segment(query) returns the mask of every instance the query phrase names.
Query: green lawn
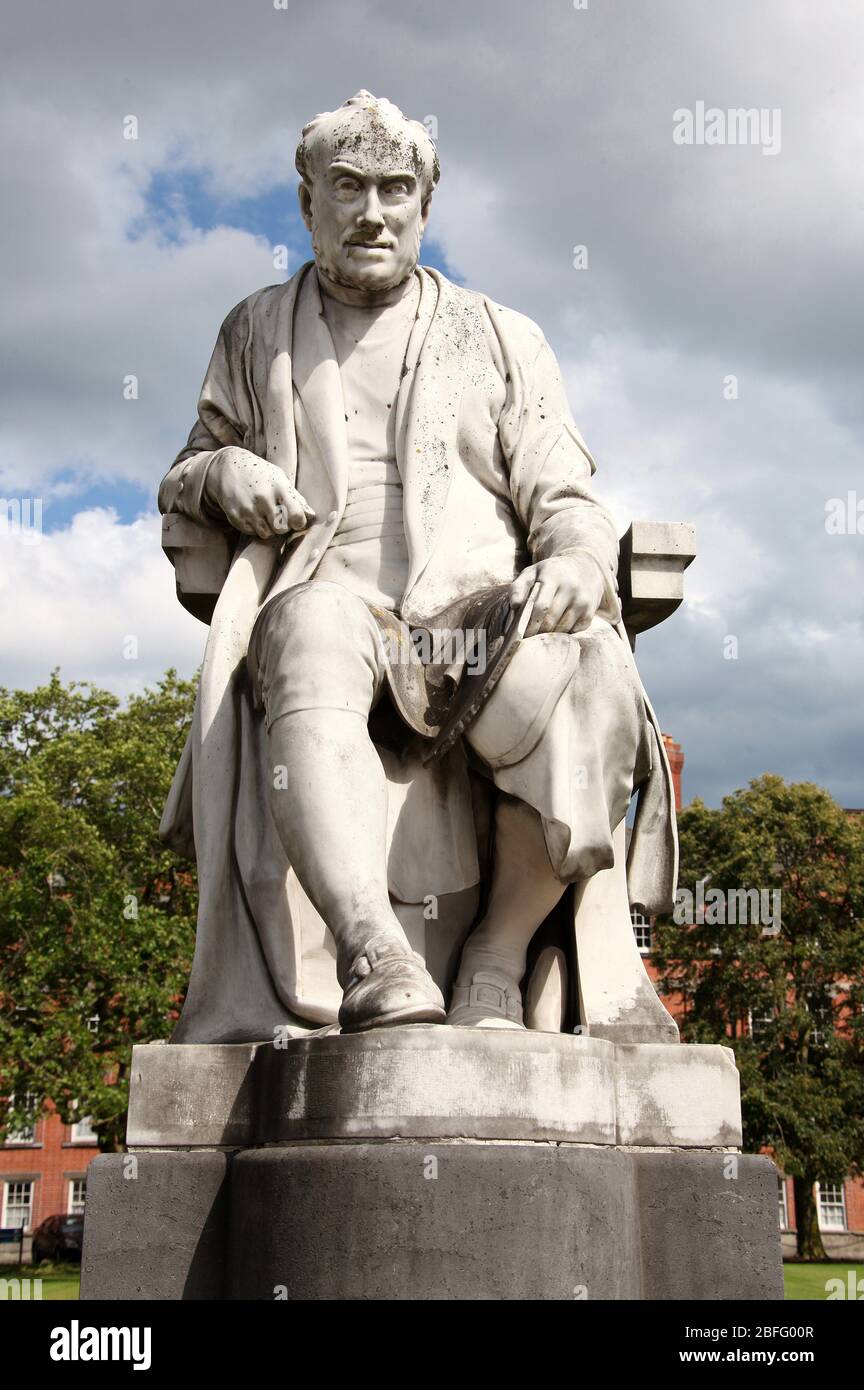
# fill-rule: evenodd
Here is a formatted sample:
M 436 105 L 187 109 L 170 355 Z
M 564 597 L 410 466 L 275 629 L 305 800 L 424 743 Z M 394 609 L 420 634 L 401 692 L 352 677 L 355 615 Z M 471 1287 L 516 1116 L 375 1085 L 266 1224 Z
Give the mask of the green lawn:
M 786 1262 L 784 1267 L 785 1297 L 787 1301 L 823 1301 L 827 1299 L 826 1282 L 831 1279 L 841 1279 L 848 1299 L 848 1272 L 854 1270 L 856 1281 L 864 1278 L 864 1265 L 837 1263 L 813 1264 L 795 1264 Z M 77 1300 L 79 1295 L 79 1281 L 80 1271 L 77 1265 L 35 1267 L 0 1267 L 0 1278 L 41 1278 L 43 1300 Z
M 844 1297 L 849 1298 L 848 1276 L 850 1271 L 854 1271 L 856 1282 L 864 1278 L 864 1265 L 837 1262 L 813 1264 L 796 1264 L 786 1262 L 784 1266 L 785 1298 L 788 1301 L 825 1301 L 834 1289 L 826 1290 L 826 1281 L 838 1279 L 842 1281 Z M 856 1296 L 864 1295 L 864 1285 Z
M 41 1294 L 43 1300 L 77 1300 L 79 1296 L 80 1266 L 76 1264 L 66 1264 L 50 1265 L 46 1264 L 39 1267 L 27 1266 L 0 1266 L 0 1280 L 25 1279 L 42 1281 Z M 35 1291 L 31 1282 L 30 1296 L 33 1297 Z

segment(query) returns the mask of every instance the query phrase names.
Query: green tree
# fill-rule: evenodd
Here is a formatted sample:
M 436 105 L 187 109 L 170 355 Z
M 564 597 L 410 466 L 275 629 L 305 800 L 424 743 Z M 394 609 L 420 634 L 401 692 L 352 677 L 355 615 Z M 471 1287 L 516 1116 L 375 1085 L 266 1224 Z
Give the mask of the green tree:
M 122 705 L 114 695 L 86 684 L 62 684 L 56 671 L 48 684 L 33 691 L 0 691 L 0 1096 L 14 1100 L 0 1111 L 0 1133 L 30 1121 L 45 1097 L 53 1102 L 65 1122 L 89 1114 L 104 1150 L 122 1145 L 132 1044 L 168 1037 L 182 1002 L 193 949 L 196 891 L 193 866 L 181 862 L 157 840 L 162 806 L 191 721 L 195 687 L 169 671 L 156 687 Z
M 769 1149 L 794 1184 L 800 1259 L 825 1259 L 813 1193 L 816 1180 L 842 1182 L 848 1173 L 860 1176 L 864 1162 L 864 1015 L 861 1008 L 864 971 L 864 817 L 847 814 L 825 791 L 810 783 L 786 784 L 781 777 L 767 774 L 724 800 L 720 810 L 711 810 L 697 799 L 679 818 L 682 857 L 679 884 L 698 901 L 697 884 L 704 883 L 705 910 L 683 925 L 668 917 L 658 924 L 656 958 L 663 993 L 680 997 L 682 1039 L 698 1042 L 725 1041 L 734 1048 L 741 1078 L 745 1144 L 750 1150 Z M 771 898 L 761 900 L 769 912 L 748 925 L 740 923 L 741 890 L 781 891 L 779 925 L 769 920 Z M 738 924 L 728 921 L 734 900 Z

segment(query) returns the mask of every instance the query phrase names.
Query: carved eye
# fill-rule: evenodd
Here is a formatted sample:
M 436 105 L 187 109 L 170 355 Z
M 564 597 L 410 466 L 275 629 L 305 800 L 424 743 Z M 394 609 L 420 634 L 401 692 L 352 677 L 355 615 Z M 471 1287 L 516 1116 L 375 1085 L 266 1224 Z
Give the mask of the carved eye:
M 335 187 L 336 192 L 347 197 L 354 197 L 359 191 L 359 183 L 354 179 L 346 176 L 337 180 Z
M 385 185 L 383 191 L 385 196 L 396 197 L 403 197 L 408 196 L 410 190 L 406 180 L 393 180 Z

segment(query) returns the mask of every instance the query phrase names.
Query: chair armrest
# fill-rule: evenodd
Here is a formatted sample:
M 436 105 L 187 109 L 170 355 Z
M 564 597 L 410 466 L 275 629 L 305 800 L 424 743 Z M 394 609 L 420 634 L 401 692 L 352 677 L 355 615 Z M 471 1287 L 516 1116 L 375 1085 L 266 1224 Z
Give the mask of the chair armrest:
M 636 635 L 660 623 L 672 614 L 683 600 L 683 573 L 696 555 L 694 527 L 686 523 L 634 522 L 620 541 L 618 580 L 624 625 L 633 643 Z M 182 605 L 202 622 L 209 623 L 232 560 L 234 539 L 226 532 L 202 525 L 178 513 L 166 513 L 162 521 L 162 547 L 175 569 L 177 595 Z
M 634 522 L 620 541 L 618 583 L 624 624 L 633 645 L 637 634 L 654 626 L 668 618 L 682 602 L 684 591 L 683 574 L 696 555 L 695 528 L 686 522 Z
M 228 573 L 233 555 L 233 536 L 227 532 L 202 525 L 178 513 L 166 513 L 162 520 L 162 547 L 174 566 L 177 596 L 182 605 L 202 622 L 209 623 L 220 592 Z

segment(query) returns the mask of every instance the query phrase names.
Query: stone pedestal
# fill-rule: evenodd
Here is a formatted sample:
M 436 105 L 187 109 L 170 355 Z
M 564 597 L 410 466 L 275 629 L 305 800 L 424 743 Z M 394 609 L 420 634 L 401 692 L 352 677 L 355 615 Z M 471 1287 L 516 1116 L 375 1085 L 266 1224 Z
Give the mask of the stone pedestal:
M 730 1049 L 708 1046 L 619 1044 L 585 1037 L 412 1026 L 353 1036 L 336 1035 L 263 1045 L 157 1046 L 135 1048 L 128 1129 L 129 1154 L 99 1158 L 89 1168 L 82 1298 L 425 1299 L 782 1299 L 782 1280 L 774 1167 L 766 1158 L 741 1156 L 738 1076 Z

